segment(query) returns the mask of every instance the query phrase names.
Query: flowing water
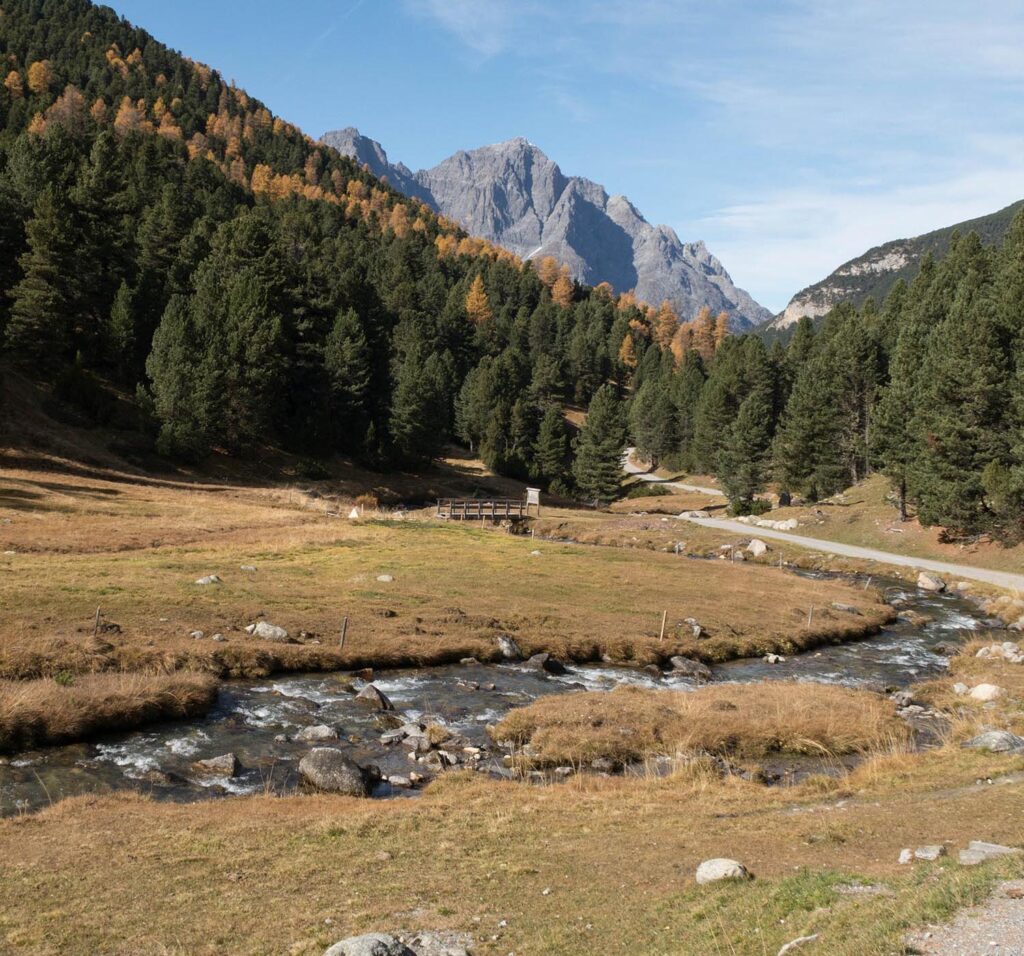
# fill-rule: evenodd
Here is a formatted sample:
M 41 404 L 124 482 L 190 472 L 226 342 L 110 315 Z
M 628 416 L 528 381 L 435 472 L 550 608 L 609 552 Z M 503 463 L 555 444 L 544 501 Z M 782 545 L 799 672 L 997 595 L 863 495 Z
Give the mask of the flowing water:
M 322 745 L 341 747 L 361 764 L 375 763 L 386 777 L 423 769 L 408 758 L 406 747 L 381 743 L 382 718 L 354 699 L 351 680 L 347 675 L 292 674 L 255 681 L 231 681 L 222 687 L 215 708 L 202 719 L 162 724 L 85 743 L 25 753 L 0 761 L 0 816 L 32 810 L 70 795 L 128 789 L 182 801 L 265 791 L 286 792 L 298 786 L 297 763 L 312 744 L 293 739 L 305 727 L 325 724 L 338 730 L 339 739 Z M 373 683 L 391 699 L 398 717 L 405 720 L 442 723 L 463 741 L 458 747 L 488 747 L 486 728 L 510 710 L 543 696 L 582 689 L 605 690 L 623 685 L 692 689 L 692 681 L 635 668 L 606 665 L 574 665 L 566 675 L 546 675 L 522 665 L 482 665 L 474 664 L 381 672 Z M 759 660 L 735 661 L 715 667 L 715 681 L 744 683 L 769 679 L 797 679 L 857 686 L 902 686 L 943 672 L 947 659 L 935 650 L 937 645 L 954 643 L 984 625 L 970 603 L 959 597 L 890 588 L 886 597 L 901 607 L 932 618 L 928 624 L 897 623 L 872 638 L 804 653 L 772 665 Z M 232 779 L 197 773 L 194 761 L 234 752 L 244 769 Z M 408 796 L 416 792 L 380 783 L 374 796 Z M 483 762 L 491 774 L 507 773 L 497 754 Z

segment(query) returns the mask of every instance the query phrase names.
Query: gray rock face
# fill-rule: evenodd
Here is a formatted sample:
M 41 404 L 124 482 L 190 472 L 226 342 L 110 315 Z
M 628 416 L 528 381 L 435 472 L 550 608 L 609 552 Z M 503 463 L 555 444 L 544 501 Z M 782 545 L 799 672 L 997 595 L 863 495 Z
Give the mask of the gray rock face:
M 316 790 L 353 796 L 364 797 L 369 795 L 371 787 L 369 776 L 362 768 L 340 751 L 328 748 L 315 748 L 303 757 L 299 764 L 299 773 L 307 785 Z
M 413 173 L 402 164 L 391 164 L 381 146 L 350 128 L 325 134 L 322 141 L 360 162 L 406 195 L 420 199 L 473 234 L 487 239 L 533 261 L 549 255 L 568 266 L 576 280 L 592 285 L 608 281 L 618 293 L 633 290 L 640 299 L 656 305 L 667 298 L 684 321 L 693 318 L 703 305 L 729 314 L 734 330 L 741 331 L 771 318 L 771 313 L 734 285 L 726 270 L 701 242 L 683 243 L 670 227 L 650 225 L 625 196 L 609 196 L 601 185 L 580 177 L 568 177 L 538 148 L 521 137 L 467 152 L 460 151 L 433 168 Z

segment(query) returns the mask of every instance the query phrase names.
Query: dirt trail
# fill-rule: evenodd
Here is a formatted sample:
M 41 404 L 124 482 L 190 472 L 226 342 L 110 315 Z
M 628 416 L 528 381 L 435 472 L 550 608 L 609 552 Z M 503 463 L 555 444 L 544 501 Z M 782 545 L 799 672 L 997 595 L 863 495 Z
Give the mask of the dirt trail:
M 910 936 L 907 940 L 911 952 L 933 956 L 1024 956 L 1024 880 L 1004 882 L 987 902 L 961 913 L 950 923 L 937 927 L 931 926 Z

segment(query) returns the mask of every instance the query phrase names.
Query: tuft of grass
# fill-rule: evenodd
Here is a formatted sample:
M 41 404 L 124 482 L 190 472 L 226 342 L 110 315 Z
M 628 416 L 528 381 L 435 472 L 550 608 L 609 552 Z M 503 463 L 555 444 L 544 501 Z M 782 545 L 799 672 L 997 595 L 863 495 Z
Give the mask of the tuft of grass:
M 542 698 L 525 707 L 511 711 L 492 731 L 496 740 L 529 746 L 531 755 L 541 764 L 577 763 L 602 757 L 628 763 L 659 754 L 706 752 L 728 756 L 759 757 L 774 753 L 837 755 L 876 752 L 909 741 L 909 732 L 883 697 L 866 691 L 825 685 L 789 682 L 766 682 L 761 684 L 711 686 L 692 692 L 620 688 L 610 692 L 586 692 Z
M 170 674 L 117 673 L 84 675 L 71 682 L 45 679 L 20 682 L 0 681 L 0 753 L 79 740 L 104 732 L 131 729 L 150 722 L 196 716 L 206 712 L 216 700 L 217 681 L 209 675 L 184 673 Z

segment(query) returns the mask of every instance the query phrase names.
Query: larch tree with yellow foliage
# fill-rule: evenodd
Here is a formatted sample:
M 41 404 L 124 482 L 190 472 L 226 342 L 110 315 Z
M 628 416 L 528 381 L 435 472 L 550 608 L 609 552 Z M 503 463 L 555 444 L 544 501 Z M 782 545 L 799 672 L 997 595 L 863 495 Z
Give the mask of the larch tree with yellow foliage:
M 679 325 L 679 319 L 670 302 L 665 299 L 661 305 L 653 320 L 653 329 L 655 341 L 663 351 L 668 350 Z
M 552 300 L 558 305 L 562 307 L 569 307 L 573 302 L 575 291 L 574 283 L 570 277 L 568 267 L 563 266 L 558 278 L 555 282 L 551 289 Z
M 492 312 L 482 276 L 478 274 L 474 279 L 471 285 L 465 301 L 465 305 L 467 316 L 471 323 L 477 326 L 484 324 L 492 318 Z
M 29 67 L 27 75 L 29 90 L 37 95 L 47 92 L 50 88 L 54 79 L 53 71 L 49 60 L 34 61 Z

